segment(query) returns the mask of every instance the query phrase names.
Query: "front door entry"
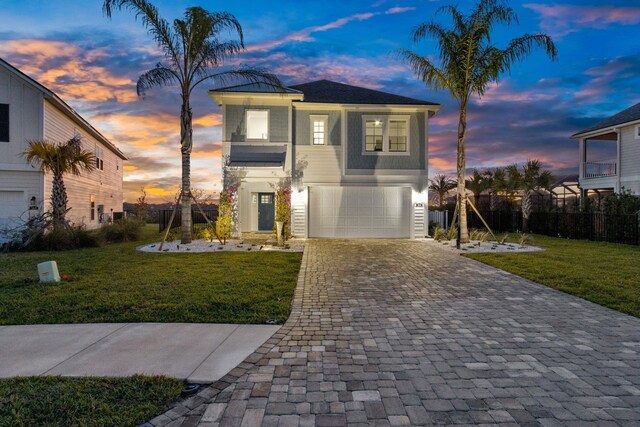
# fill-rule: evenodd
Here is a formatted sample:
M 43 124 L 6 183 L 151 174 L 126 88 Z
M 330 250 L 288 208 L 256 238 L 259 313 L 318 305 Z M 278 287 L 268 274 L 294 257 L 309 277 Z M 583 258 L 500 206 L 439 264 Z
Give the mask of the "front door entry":
M 274 224 L 275 209 L 274 204 L 274 193 L 258 193 L 258 227 L 259 231 L 272 231 Z

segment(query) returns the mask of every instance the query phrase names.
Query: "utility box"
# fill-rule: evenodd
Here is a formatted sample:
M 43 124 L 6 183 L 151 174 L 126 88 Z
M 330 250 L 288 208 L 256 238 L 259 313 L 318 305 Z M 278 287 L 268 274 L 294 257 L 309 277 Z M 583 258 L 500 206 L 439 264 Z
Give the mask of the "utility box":
M 41 283 L 53 283 L 60 282 L 61 279 L 58 270 L 56 261 L 47 261 L 49 262 L 38 263 L 37 267 L 40 280 Z

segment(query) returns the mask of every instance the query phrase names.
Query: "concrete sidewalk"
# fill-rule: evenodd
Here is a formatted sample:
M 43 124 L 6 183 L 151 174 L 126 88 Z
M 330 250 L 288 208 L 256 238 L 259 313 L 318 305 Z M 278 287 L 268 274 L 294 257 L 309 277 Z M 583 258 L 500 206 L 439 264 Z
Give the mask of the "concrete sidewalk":
M 121 323 L 113 324 L 35 325 L 13 326 L 0 326 L 0 377 L 47 375 L 78 376 L 100 376 L 117 377 L 138 374 L 156 374 L 185 379 L 190 382 L 209 383 L 219 379 L 236 366 L 274 334 L 281 327 L 263 325 L 200 324 Z

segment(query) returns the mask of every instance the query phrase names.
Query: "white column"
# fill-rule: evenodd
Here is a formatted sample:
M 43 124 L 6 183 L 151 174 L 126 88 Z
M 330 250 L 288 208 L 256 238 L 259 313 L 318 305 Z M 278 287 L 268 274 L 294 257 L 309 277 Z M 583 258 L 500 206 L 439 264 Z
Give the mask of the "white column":
M 579 179 L 583 179 L 584 177 L 585 170 L 586 154 L 586 139 L 582 138 L 579 141 Z
M 616 187 L 615 192 L 618 193 L 621 191 L 621 169 L 620 171 L 621 165 L 621 130 L 618 128 L 615 129 L 617 136 L 616 145 L 617 149 L 616 164 Z

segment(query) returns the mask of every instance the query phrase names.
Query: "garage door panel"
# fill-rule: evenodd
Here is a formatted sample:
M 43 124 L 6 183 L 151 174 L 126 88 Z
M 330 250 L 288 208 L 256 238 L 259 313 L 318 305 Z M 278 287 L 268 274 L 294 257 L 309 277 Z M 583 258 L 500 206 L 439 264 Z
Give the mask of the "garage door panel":
M 409 187 L 311 187 L 309 203 L 309 237 L 400 237 L 406 238 L 410 236 L 411 191 Z

